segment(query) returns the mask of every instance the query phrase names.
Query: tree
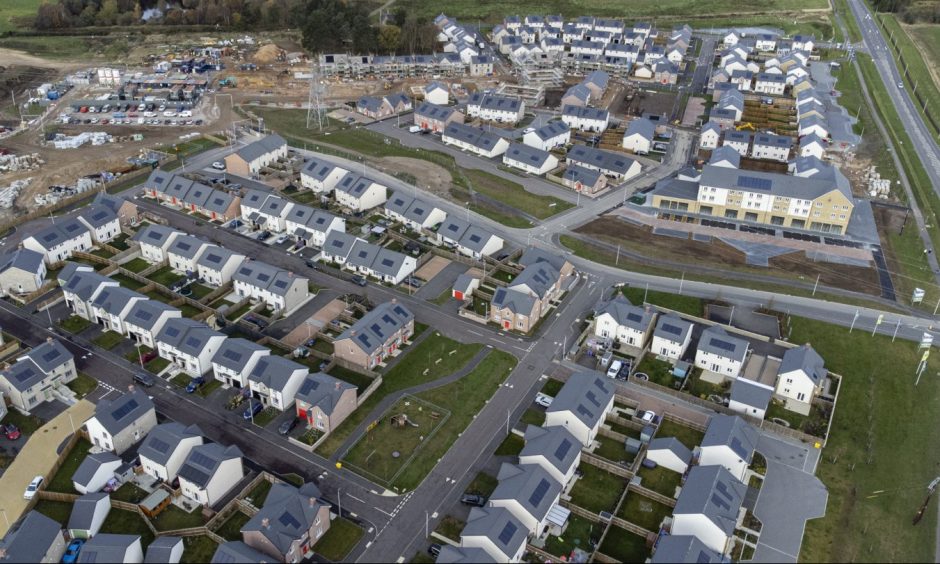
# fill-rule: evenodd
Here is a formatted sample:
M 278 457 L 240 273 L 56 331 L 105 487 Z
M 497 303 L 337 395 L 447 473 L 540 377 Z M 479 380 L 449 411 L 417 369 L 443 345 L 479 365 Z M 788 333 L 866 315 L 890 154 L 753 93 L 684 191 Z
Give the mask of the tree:
M 383 50 L 391 54 L 398 48 L 402 30 L 398 26 L 392 25 L 385 25 L 380 27 L 377 39 L 379 47 Z
M 119 14 L 117 0 L 104 0 L 99 11 L 95 22 L 99 25 L 114 25 L 116 22 Z
M 92 26 L 96 24 L 98 11 L 97 8 L 94 4 L 89 3 L 82 11 L 78 17 L 78 25 L 85 27 L 86 26 Z

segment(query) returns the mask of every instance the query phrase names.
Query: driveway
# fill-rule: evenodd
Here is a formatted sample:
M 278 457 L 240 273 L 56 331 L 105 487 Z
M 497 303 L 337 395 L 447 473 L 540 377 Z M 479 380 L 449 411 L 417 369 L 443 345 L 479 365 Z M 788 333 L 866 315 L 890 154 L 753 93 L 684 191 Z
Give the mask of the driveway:
M 440 295 L 447 289 L 452 287 L 457 278 L 463 273 L 467 271 L 469 267 L 462 263 L 456 262 L 452 262 L 442 269 L 418 291 L 416 295 L 421 298 L 428 299 L 433 299 Z

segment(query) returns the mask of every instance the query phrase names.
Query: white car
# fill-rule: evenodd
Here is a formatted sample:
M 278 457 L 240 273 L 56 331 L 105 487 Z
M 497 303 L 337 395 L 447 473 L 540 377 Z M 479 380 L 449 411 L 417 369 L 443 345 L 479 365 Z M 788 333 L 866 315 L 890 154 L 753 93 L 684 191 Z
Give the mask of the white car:
M 285 234 L 280 236 L 275 240 L 275 244 L 279 245 L 285 243 L 288 239 L 288 235 Z
M 610 366 L 607 372 L 607 377 L 612 378 L 616 378 L 619 374 L 622 367 L 622 362 L 619 360 L 614 360 Z
M 163 112 L 163 116 L 166 117 L 176 117 L 176 112 L 171 110 L 168 110 Z
M 24 499 L 29 500 L 34 498 L 39 488 L 44 481 L 44 477 L 40 475 L 35 477 L 30 483 L 26 489 L 24 493 Z
M 646 410 L 648 411 L 642 412 L 641 419 L 644 423 L 652 423 L 656 416 L 655 411 Z
M 211 166 L 213 169 L 220 170 L 220 171 L 225 170 L 226 167 L 223 161 L 214 161 Z
M 534 399 L 535 403 L 541 406 L 546 408 L 550 407 L 552 403 L 554 398 L 543 393 L 539 392 Z

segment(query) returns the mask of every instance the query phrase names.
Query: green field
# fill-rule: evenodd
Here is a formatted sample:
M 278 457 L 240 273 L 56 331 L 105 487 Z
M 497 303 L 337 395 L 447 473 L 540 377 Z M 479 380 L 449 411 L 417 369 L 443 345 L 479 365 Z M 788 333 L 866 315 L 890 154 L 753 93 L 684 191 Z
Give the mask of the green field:
M 344 518 L 335 518 L 330 524 L 330 528 L 322 538 L 316 543 L 315 550 L 330 561 L 337 562 L 342 561 L 345 556 L 355 547 L 364 533 L 363 529 L 354 523 Z
M 480 170 L 465 169 L 464 173 L 469 180 L 474 191 L 540 219 L 544 219 L 575 206 L 570 203 L 551 196 L 541 196 L 528 192 L 519 184 Z
M 904 64 L 897 63 L 902 72 L 906 64 L 909 75 L 905 81 L 906 87 L 910 89 L 915 106 L 921 107 L 921 103 L 913 95 L 913 90 L 916 84 L 916 93 L 926 100 L 926 111 L 930 114 L 940 123 L 940 89 L 927 67 L 929 53 L 924 53 L 912 40 L 906 31 L 892 14 L 879 14 L 886 27 L 882 32 L 886 38 L 890 36 L 894 38 L 904 60 Z M 940 34 L 937 27 L 933 25 L 933 34 L 922 34 L 931 37 L 927 44 L 936 47 L 940 40 L 936 37 Z M 927 121 L 928 126 L 935 136 L 940 132 Z M 897 61 L 897 52 L 892 47 L 891 51 Z
M 0 33 L 14 30 L 21 27 L 13 18 L 29 19 L 35 16 L 39 5 L 42 3 L 42 0 L 4 0 L 0 5 Z
M 829 441 L 821 455 L 817 473 L 830 492 L 825 518 L 807 522 L 800 561 L 819 561 L 896 562 L 933 560 L 937 514 L 935 502 L 928 507 L 923 522 L 916 526 L 911 526 L 911 519 L 924 498 L 927 484 L 936 476 L 940 453 L 933 447 L 940 414 L 935 405 L 940 389 L 940 379 L 936 378 L 937 360 L 932 358 L 919 385 L 914 387 L 914 372 L 920 357 L 916 344 L 863 332 L 799 318 L 793 318 L 791 342 L 810 342 L 825 360 L 827 369 L 843 376 Z

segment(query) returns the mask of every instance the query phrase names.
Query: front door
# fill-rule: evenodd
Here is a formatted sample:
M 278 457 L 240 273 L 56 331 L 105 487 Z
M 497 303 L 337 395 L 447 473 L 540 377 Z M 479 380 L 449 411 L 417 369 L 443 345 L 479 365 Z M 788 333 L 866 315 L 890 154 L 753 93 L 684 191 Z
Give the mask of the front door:
M 503 328 L 506 330 L 510 330 L 512 327 L 512 325 L 510 321 L 508 320 L 504 320 L 503 323 Z

